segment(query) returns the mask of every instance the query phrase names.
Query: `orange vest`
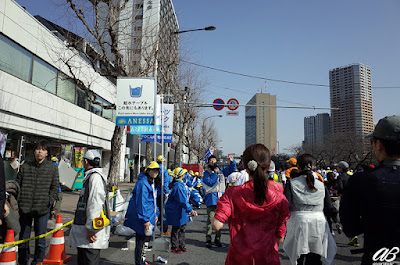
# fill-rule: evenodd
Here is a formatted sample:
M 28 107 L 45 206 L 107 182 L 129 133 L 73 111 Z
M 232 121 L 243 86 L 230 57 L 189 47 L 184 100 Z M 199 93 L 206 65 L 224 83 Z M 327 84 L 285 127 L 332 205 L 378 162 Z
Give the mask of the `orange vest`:
M 293 169 L 297 169 L 298 171 L 298 168 L 296 167 L 292 167 L 290 168 L 285 170 L 285 174 L 286 178 L 290 179 L 290 174 Z

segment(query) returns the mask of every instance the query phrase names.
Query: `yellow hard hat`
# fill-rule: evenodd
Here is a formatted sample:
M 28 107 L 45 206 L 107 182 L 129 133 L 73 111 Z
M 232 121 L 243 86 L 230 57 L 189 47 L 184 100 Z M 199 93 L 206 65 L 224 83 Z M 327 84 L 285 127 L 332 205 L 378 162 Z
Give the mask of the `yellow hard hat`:
M 194 174 L 195 173 L 191 170 L 190 169 L 189 174 L 193 176 Z
M 54 155 L 51 159 L 51 161 L 57 162 L 58 160 L 59 159 L 55 156 Z
M 179 167 L 174 170 L 174 175 L 178 177 L 179 177 L 185 174 L 186 173 L 185 170 Z
M 146 172 L 148 169 L 160 169 L 159 164 L 157 162 L 153 161 L 151 161 L 146 168 Z
M 197 176 L 199 176 L 199 172 L 197 172 L 193 173 Z
M 164 155 L 159 155 L 157 158 L 157 162 L 162 162 L 167 160 L 162 156 Z
M 200 183 L 197 183 L 196 188 L 201 187 L 202 187 L 202 183 L 198 182 Z

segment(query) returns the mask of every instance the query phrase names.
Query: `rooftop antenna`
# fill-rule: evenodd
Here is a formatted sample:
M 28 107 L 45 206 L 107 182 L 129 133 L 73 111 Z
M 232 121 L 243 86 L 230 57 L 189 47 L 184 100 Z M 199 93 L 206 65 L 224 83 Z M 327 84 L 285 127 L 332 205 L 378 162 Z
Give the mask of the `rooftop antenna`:
M 267 91 L 267 81 L 265 79 L 265 91 Z

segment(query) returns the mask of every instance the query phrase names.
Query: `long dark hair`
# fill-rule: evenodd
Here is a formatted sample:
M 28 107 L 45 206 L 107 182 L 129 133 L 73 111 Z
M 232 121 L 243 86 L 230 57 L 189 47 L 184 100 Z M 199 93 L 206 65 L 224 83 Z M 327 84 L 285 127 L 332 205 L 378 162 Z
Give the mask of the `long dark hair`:
M 301 154 L 297 159 L 297 165 L 300 170 L 301 168 L 301 172 L 298 173 L 298 176 L 302 175 L 306 175 L 306 180 L 308 189 L 317 191 L 316 190 L 318 189 L 315 187 L 315 178 L 312 170 L 315 166 L 316 165 L 316 161 L 314 157 L 310 154 Z
M 255 144 L 247 147 L 243 154 L 242 159 L 245 168 L 249 170 L 249 175 L 253 178 L 254 188 L 255 204 L 262 205 L 266 200 L 267 202 L 266 195 L 268 190 L 267 183 L 267 176 L 265 172 L 269 168 L 271 159 L 270 153 L 267 147 L 261 144 Z M 254 171 L 249 168 L 249 162 L 253 160 L 258 164 Z

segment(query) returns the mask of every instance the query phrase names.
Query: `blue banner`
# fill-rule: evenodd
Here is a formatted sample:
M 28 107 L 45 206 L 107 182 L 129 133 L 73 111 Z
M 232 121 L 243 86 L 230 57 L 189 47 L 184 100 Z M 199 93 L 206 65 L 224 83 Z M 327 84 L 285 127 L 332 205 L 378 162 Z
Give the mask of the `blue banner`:
M 121 125 L 131 126 L 142 125 L 154 125 L 154 116 L 118 116 L 120 117 L 116 117 L 116 125 L 120 126 Z
M 153 135 L 147 134 L 149 135 L 143 135 L 142 140 L 140 141 L 149 142 L 154 142 L 154 133 Z M 164 141 L 164 143 L 172 143 L 172 134 L 165 134 L 163 135 Z M 157 142 L 161 142 L 161 134 L 157 134 Z
M 154 134 L 154 125 L 137 125 L 133 126 L 130 126 L 130 133 L 133 134 Z M 156 128 L 157 133 L 160 133 L 161 131 L 161 125 L 157 125 Z

